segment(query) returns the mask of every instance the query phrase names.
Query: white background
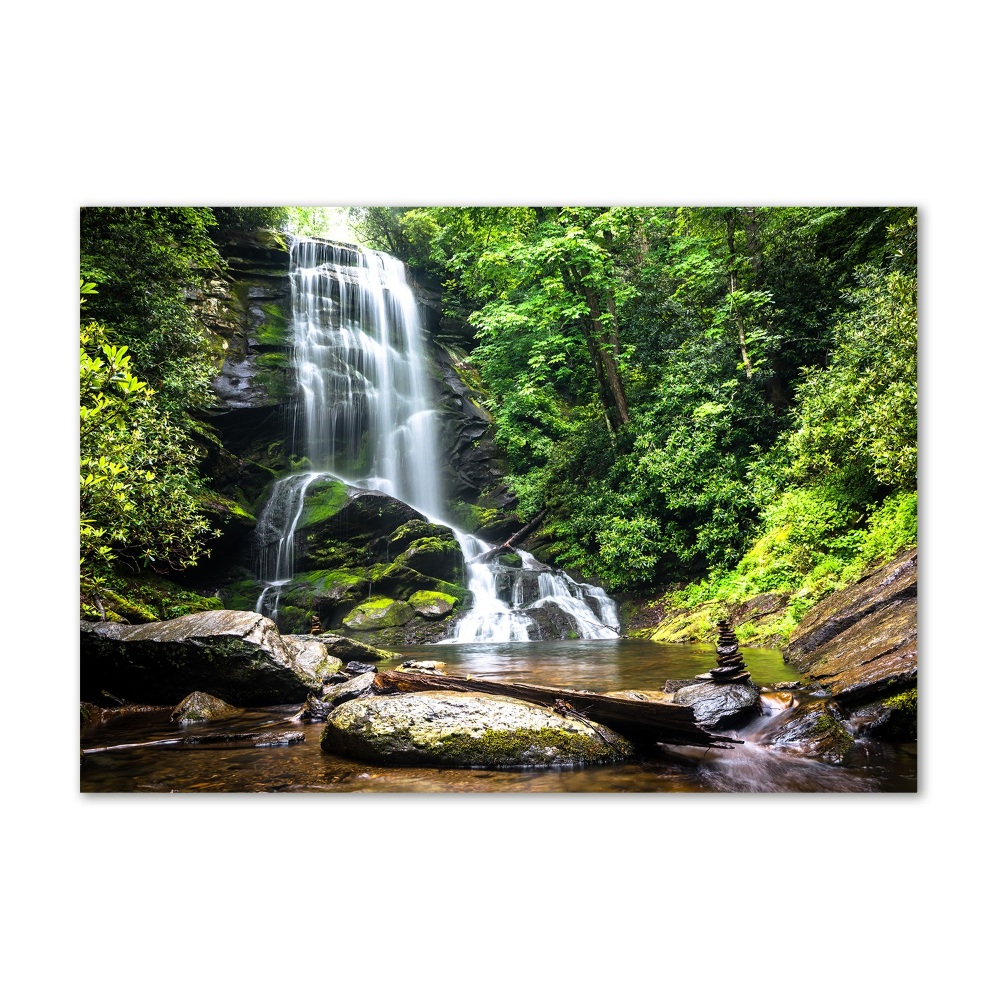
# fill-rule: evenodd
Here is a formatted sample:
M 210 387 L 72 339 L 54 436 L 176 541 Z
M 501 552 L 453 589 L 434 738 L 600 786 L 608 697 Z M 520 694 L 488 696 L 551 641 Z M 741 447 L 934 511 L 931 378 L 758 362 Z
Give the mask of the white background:
M 3 235 L 5 626 L 5 976 L 20 997 L 64 989 L 113 998 L 361 991 L 378 996 L 423 992 L 466 997 L 672 993 L 753 996 L 978 996 L 990 948 L 980 906 L 994 907 L 993 771 L 985 739 L 995 724 L 989 697 L 997 662 L 993 602 L 984 571 L 995 553 L 994 416 L 997 377 L 994 33 L 982 6 L 959 2 L 933 9 L 903 3 L 650 5 L 425 3 L 238 5 L 176 1 L 166 6 L 101 2 L 7 14 L 3 78 L 6 211 Z M 921 230 L 921 769 L 919 794 L 874 796 L 97 796 L 78 793 L 75 468 L 78 209 L 83 204 L 917 204 Z

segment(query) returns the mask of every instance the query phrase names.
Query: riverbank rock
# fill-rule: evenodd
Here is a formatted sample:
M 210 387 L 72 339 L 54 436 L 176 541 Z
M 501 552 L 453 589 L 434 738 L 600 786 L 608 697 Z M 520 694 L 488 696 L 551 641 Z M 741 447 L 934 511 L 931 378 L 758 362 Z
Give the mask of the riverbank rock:
M 147 704 L 176 704 L 195 689 L 238 706 L 258 706 L 300 702 L 311 692 L 320 692 L 322 675 L 333 670 L 323 643 L 297 640 L 281 636 L 274 622 L 259 614 L 242 611 L 208 611 L 165 621 L 133 626 L 114 623 L 81 622 L 81 695 L 84 700 L 99 700 L 106 691 L 122 699 Z
M 499 696 L 444 691 L 357 699 L 337 707 L 329 716 L 321 741 L 323 751 L 354 759 L 385 764 L 466 768 L 502 768 L 586 765 L 623 760 L 634 752 L 627 740 L 599 724 L 588 724 L 541 707 Z
M 674 703 L 692 707 L 698 724 L 709 729 L 737 728 L 761 713 L 759 688 L 751 682 L 722 683 L 712 680 L 707 682 L 688 685 L 681 688 L 674 694 Z
M 330 658 L 340 660 L 344 662 L 357 661 L 372 663 L 402 658 L 401 654 L 367 644 L 355 639 L 331 633 L 321 633 L 317 635 L 295 634 L 284 637 L 301 641 L 314 641 L 323 644 Z
M 803 618 L 783 652 L 786 660 L 802 671 L 811 691 L 826 694 L 841 704 L 850 715 L 849 724 L 856 732 L 901 733 L 908 739 L 916 738 L 917 620 L 917 552 L 912 549 L 883 566 L 855 584 L 825 598 Z

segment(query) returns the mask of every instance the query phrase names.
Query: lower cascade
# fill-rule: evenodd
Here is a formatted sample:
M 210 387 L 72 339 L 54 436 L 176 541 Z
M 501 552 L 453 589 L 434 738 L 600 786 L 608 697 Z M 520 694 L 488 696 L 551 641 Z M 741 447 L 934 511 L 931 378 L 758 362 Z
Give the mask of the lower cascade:
M 465 560 L 466 585 L 473 597 L 473 608 L 462 617 L 445 643 L 494 643 L 527 642 L 548 636 L 600 640 L 620 637 L 616 605 L 600 587 L 574 581 L 568 574 L 539 562 L 528 551 L 512 549 L 498 556 L 492 546 L 450 524 L 445 514 L 435 412 L 430 397 L 418 311 L 401 262 L 384 253 L 325 241 L 295 240 L 291 256 L 292 318 L 297 394 L 294 411 L 294 444 L 310 468 L 276 482 L 259 518 L 255 536 L 255 574 L 262 588 L 254 610 L 276 621 L 283 591 L 295 575 L 295 539 L 310 487 L 320 479 L 333 479 L 400 500 L 434 523 L 447 527 L 458 542 Z
M 620 626 L 615 605 L 601 587 L 577 583 L 565 573 L 542 564 L 526 551 L 514 548 L 512 555 L 521 564 L 513 566 L 502 561 L 502 556 L 487 561 L 481 558 L 492 548 L 474 536 L 455 532 L 466 560 L 468 586 L 474 596 L 474 607 L 459 623 L 454 635 L 445 642 L 454 643 L 497 642 L 524 642 L 540 637 L 540 616 L 554 614 L 568 619 L 570 635 L 584 639 L 618 639 Z

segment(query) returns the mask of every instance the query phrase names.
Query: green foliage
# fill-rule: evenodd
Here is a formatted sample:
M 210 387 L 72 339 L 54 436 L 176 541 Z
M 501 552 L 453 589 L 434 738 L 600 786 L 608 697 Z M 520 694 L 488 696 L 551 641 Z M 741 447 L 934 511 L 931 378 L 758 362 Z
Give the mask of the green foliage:
M 222 228 L 245 232 L 251 232 L 261 229 L 270 229 L 281 230 L 288 222 L 291 214 L 299 210 L 282 207 L 242 206 L 238 207 L 216 207 L 211 210 L 217 224 Z
M 97 285 L 101 292 L 88 306 L 91 318 L 112 330 L 119 343 L 128 344 L 136 376 L 158 390 L 158 407 L 178 415 L 210 403 L 209 385 L 216 372 L 202 328 L 190 309 L 189 294 L 203 288 L 206 277 L 224 271 L 223 260 L 209 233 L 216 220 L 208 208 L 128 208 L 96 207 L 81 209 L 81 280 Z
M 830 588 L 855 566 L 868 517 L 886 499 L 916 483 L 915 214 L 912 209 L 778 208 L 448 208 L 365 209 L 361 228 L 380 246 L 440 276 L 447 310 L 470 319 L 479 341 L 470 359 L 479 369 L 522 518 L 546 509 L 543 543 L 547 557 L 623 588 L 736 572 L 740 560 L 759 543 L 761 564 L 740 587 Z M 613 392 L 617 376 L 624 401 Z
M 859 286 L 847 296 L 854 309 L 835 327 L 836 343 L 827 368 L 806 368 L 801 389 L 801 406 L 797 429 L 791 441 L 794 456 L 793 471 L 802 478 L 851 465 L 861 465 L 879 484 L 904 489 L 915 489 L 917 473 L 917 322 L 916 277 L 895 270 L 884 274 L 867 267 L 858 271 Z
M 122 559 L 134 567 L 150 567 L 159 571 L 193 566 L 205 550 L 206 538 L 213 534 L 193 492 L 202 484 L 195 473 L 198 456 L 186 435 L 173 418 L 157 409 L 154 390 L 134 376 L 128 348 L 112 343 L 103 324 L 91 321 L 82 326 L 80 336 L 80 481 L 82 590 L 88 593 L 100 588 L 113 564 Z

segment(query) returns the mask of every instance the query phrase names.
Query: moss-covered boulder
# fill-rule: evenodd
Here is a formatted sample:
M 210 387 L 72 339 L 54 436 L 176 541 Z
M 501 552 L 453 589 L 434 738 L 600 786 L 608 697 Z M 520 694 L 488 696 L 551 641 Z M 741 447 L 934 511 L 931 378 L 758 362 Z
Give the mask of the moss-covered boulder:
M 297 545 L 301 552 L 302 569 L 326 569 L 343 563 L 345 539 L 354 551 L 363 550 L 378 539 L 379 545 L 373 547 L 373 552 L 384 552 L 395 530 L 410 521 L 428 522 L 424 516 L 405 503 L 379 491 L 358 489 L 332 479 L 324 479 L 312 484 L 306 493 L 305 503 L 297 534 Z
M 321 676 L 331 668 L 326 646 L 316 641 L 300 641 L 281 636 L 274 622 L 262 615 L 241 611 L 210 611 L 142 625 L 81 622 L 81 693 L 83 700 L 96 700 L 105 690 L 128 702 L 175 705 L 195 689 L 238 706 L 258 706 L 301 702 L 309 692 L 317 693 L 322 689 Z
M 370 631 L 401 626 L 412 619 L 416 613 L 413 607 L 406 602 L 393 600 L 389 598 L 375 598 L 357 605 L 344 619 L 345 626 L 358 631 Z
M 240 714 L 241 710 L 215 697 L 204 692 L 196 691 L 187 696 L 182 702 L 175 707 L 170 716 L 170 721 L 181 724 L 212 721 L 228 718 Z
M 439 619 L 451 613 L 458 601 L 455 597 L 436 591 L 420 590 L 409 596 L 407 601 L 420 616 L 430 619 Z
M 758 738 L 764 744 L 803 756 L 814 758 L 837 764 L 842 763 L 854 747 L 854 739 L 831 704 L 826 699 L 808 699 L 778 716 Z
M 323 751 L 354 759 L 387 764 L 418 766 L 503 768 L 587 765 L 620 761 L 634 753 L 629 741 L 601 725 L 559 715 L 548 709 L 500 696 L 442 691 L 356 699 L 337 707 L 329 716 L 320 741 Z
M 420 573 L 443 580 L 461 578 L 464 566 L 464 558 L 458 542 L 452 537 L 447 537 L 426 535 L 412 541 L 406 550 L 398 557 L 398 561 Z

